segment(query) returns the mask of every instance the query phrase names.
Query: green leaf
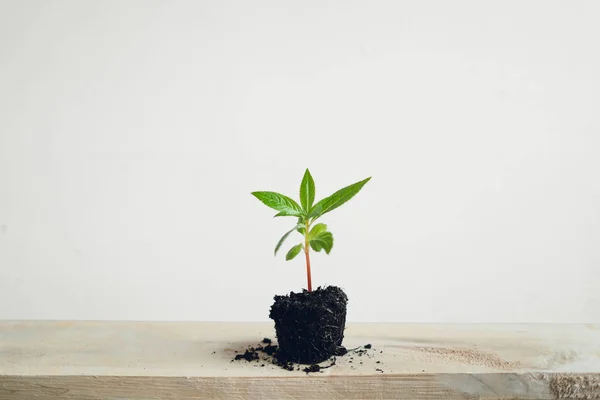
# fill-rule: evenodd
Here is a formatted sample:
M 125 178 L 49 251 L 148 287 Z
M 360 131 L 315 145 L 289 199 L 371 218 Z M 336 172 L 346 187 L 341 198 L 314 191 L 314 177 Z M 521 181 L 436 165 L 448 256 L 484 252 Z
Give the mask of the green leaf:
M 281 246 L 288 236 L 297 229 L 304 228 L 304 225 L 302 224 L 298 224 L 292 229 L 284 234 L 278 242 L 274 251 L 274 255 L 276 255 Z
M 307 218 L 312 218 L 320 216 L 322 211 L 322 205 L 318 204 L 314 206 L 311 211 L 308 215 Z
M 314 207 L 315 210 L 318 206 L 322 208 L 321 213 L 314 218 L 316 218 L 321 216 L 328 212 L 332 211 L 345 203 L 357 194 L 362 188 L 371 178 L 370 177 L 343 188 L 339 190 L 330 196 L 319 201 Z
M 314 251 L 319 252 L 322 250 L 322 245 L 317 241 L 313 240 L 309 242 L 310 246 Z
M 318 252 L 323 248 L 328 255 L 333 247 L 333 242 L 334 242 L 332 233 L 327 231 L 323 231 L 317 236 L 310 240 L 310 245 L 314 250 Z
M 305 220 L 302 218 L 304 217 L 299 217 L 298 220 L 298 226 L 301 226 L 296 230 L 304 236 L 305 232 Z
M 313 204 L 315 196 L 315 186 L 314 181 L 310 173 L 307 167 L 300 186 L 300 198 L 301 206 L 307 214 L 310 210 Z
M 275 192 L 265 191 L 258 191 L 250 193 L 253 195 L 263 203 L 269 207 L 280 212 L 275 216 L 300 216 L 304 214 L 301 207 L 292 199 L 284 195 Z
M 320 223 L 313 226 L 309 233 L 309 240 L 312 238 L 316 237 L 323 232 L 325 232 L 327 229 L 327 225 L 322 223 Z
M 285 210 L 274 215 L 274 218 L 284 216 L 288 216 L 295 217 L 298 215 L 294 212 L 295 213 L 286 212 Z
M 303 246 L 302 244 L 298 244 L 290 249 L 286 255 L 286 259 L 287 261 L 291 260 L 297 256 L 303 248 Z

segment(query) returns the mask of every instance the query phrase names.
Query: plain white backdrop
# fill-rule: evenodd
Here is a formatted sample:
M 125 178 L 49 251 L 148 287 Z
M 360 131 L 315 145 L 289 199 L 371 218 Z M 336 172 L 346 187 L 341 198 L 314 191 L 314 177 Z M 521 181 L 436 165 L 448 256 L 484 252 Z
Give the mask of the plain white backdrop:
M 0 0 L 0 319 L 267 320 L 273 295 L 306 288 L 303 258 L 288 262 L 272 253 L 278 238 L 295 223 L 293 219 L 272 219 L 273 212 L 249 194 L 255 190 L 276 190 L 295 197 L 304 169 L 309 166 L 317 184 L 317 200 L 346 185 L 370 176 L 374 177 L 352 201 L 324 217 L 336 239 L 332 254 L 313 256 L 313 285 L 340 285 L 350 296 L 348 319 L 353 321 L 600 322 L 600 24 L 599 1 L 267 1 L 39 1 Z

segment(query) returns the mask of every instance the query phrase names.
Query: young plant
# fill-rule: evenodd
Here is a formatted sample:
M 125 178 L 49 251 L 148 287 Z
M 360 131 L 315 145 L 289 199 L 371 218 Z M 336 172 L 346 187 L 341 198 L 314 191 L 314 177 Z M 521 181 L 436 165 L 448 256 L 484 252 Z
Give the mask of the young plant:
M 303 235 L 303 241 L 290 249 L 286 255 L 286 260 L 293 260 L 302 250 L 305 254 L 308 288 L 308 292 L 312 291 L 310 256 L 310 248 L 317 252 L 324 250 L 328 255 L 333 247 L 333 234 L 327 230 L 327 225 L 323 223 L 313 223 L 319 218 L 325 214 L 334 210 L 355 196 L 371 178 L 370 177 L 343 188 L 313 205 L 315 197 L 315 186 L 314 181 L 308 169 L 306 169 L 300 187 L 300 204 L 289 197 L 275 192 L 267 191 L 256 191 L 251 193 L 263 203 L 278 212 L 274 217 L 280 217 L 284 216 L 297 218 L 297 224 L 282 237 L 276 245 L 274 253 L 276 254 L 288 236 L 295 231 Z

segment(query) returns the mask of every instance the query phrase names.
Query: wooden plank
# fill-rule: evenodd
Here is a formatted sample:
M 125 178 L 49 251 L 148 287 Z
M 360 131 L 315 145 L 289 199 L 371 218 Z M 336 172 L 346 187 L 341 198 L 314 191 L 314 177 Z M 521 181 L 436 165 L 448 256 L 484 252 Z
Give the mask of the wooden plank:
M 316 398 L 339 399 L 511 399 L 600 398 L 600 327 L 596 325 L 541 325 L 373 324 L 349 323 L 344 344 L 350 348 L 370 343 L 372 347 L 364 357 L 340 357 L 335 366 L 314 374 L 284 370 L 274 365 L 251 362 L 230 362 L 237 352 L 256 344 L 264 337 L 273 337 L 273 323 L 120 322 L 24 321 L 0 321 L 0 399 L 161 399 L 166 398 L 189 399 L 207 398 L 222 399 L 307 399 Z

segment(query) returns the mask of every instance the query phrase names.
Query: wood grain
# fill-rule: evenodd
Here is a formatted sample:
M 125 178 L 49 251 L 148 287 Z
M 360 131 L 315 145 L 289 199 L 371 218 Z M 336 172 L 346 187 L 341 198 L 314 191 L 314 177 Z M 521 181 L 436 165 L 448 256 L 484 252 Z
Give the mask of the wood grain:
M 60 321 L 0 321 L 0 400 L 61 399 L 393 399 L 554 399 L 559 398 L 600 399 L 600 328 L 596 325 L 498 325 L 398 324 L 348 324 L 344 345 L 350 348 L 370 343 L 373 347 L 365 357 L 355 356 L 354 363 L 347 357 L 338 358 L 336 365 L 320 373 L 308 375 L 301 371 L 286 371 L 273 365 L 231 361 L 235 354 L 249 345 L 255 345 L 264 337 L 273 337 L 273 325 L 268 323 L 82 322 Z

